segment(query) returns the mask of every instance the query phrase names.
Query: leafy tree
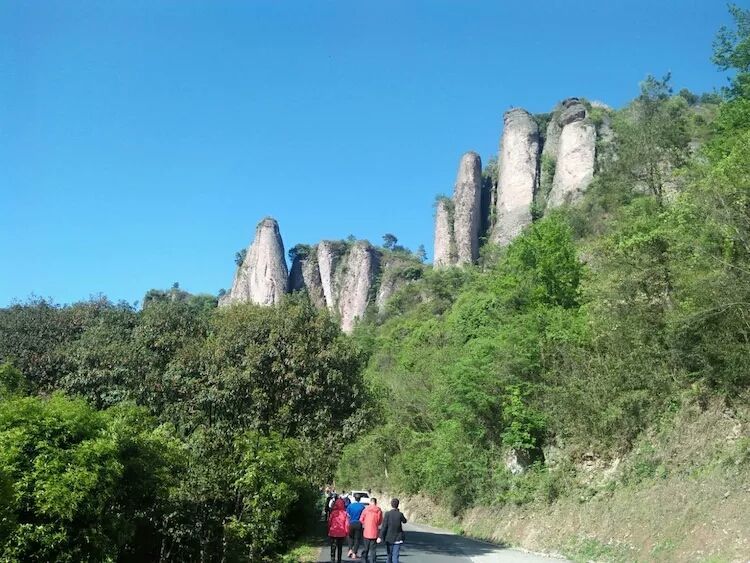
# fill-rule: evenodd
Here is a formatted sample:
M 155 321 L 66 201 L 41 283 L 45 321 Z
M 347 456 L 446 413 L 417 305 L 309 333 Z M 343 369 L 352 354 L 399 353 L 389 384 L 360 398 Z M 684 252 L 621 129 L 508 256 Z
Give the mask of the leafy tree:
M 389 250 L 393 250 L 397 244 L 398 240 L 396 236 L 390 233 L 386 233 L 383 237 L 383 247 Z
M 275 433 L 265 436 L 250 432 L 238 438 L 237 445 L 240 455 L 240 470 L 233 486 L 239 498 L 240 512 L 229 519 L 226 526 L 230 554 L 234 549 L 236 560 L 255 561 L 279 548 L 284 540 L 301 532 L 301 526 L 315 509 L 314 499 L 315 495 L 310 484 L 303 476 L 302 452 L 298 443 L 292 439 L 285 439 Z
M 650 194 L 656 197 L 659 202 L 663 201 L 665 190 L 673 179 L 674 170 L 685 163 L 688 155 L 688 145 L 689 139 L 686 115 L 687 102 L 680 96 L 671 98 L 670 75 L 668 74 L 660 80 L 649 75 L 641 85 L 641 95 L 614 122 L 617 142 L 616 151 L 618 158 L 614 161 L 615 173 L 621 178 L 632 183 L 630 189 L 638 190 L 641 186 Z
M 157 429 L 142 411 L 129 407 L 109 412 L 97 412 L 80 400 L 70 400 L 60 395 L 47 399 L 24 397 L 0 401 L 0 480 L 14 492 L 0 504 L 0 513 L 10 514 L 10 523 L 3 522 L 7 533 L 0 537 L 0 557 L 5 560 L 85 561 L 94 560 L 141 560 L 157 558 L 164 534 L 161 524 L 168 509 L 169 491 L 179 473 L 181 457 L 176 443 L 166 430 Z
M 737 74 L 729 91 L 730 95 L 737 97 L 750 97 L 750 36 L 750 10 L 742 8 L 735 4 L 729 3 L 729 11 L 734 21 L 734 31 L 725 26 L 721 27 L 714 41 L 712 61 L 722 70 L 735 70 Z

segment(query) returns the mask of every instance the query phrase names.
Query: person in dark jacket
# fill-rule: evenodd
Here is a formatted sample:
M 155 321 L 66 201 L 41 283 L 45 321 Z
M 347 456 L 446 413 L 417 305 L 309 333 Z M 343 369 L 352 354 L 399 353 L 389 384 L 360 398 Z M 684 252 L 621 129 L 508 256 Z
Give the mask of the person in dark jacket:
M 407 519 L 399 510 L 399 499 L 395 498 L 390 501 L 392 509 L 384 515 L 379 537 L 378 542 L 385 542 L 387 551 L 387 563 L 399 563 L 399 559 L 400 551 L 405 539 L 405 535 L 402 525 L 407 523 Z

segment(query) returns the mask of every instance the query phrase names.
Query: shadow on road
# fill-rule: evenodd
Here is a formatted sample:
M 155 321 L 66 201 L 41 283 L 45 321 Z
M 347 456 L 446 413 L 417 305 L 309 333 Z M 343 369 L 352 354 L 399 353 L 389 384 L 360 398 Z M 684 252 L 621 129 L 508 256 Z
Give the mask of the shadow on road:
M 462 536 L 442 533 L 438 531 L 424 531 L 411 529 L 406 531 L 406 539 L 401 556 L 402 560 L 407 561 L 411 558 L 425 561 L 430 556 L 455 557 L 457 561 L 467 561 L 467 558 L 492 553 L 497 549 L 501 549 L 506 546 L 489 544 L 469 539 Z M 386 562 L 386 549 L 384 544 L 379 544 L 378 549 L 378 562 Z M 319 563 L 330 563 L 327 546 L 321 554 Z M 346 558 L 346 547 L 342 561 L 353 561 Z
M 412 549 L 421 553 L 430 554 L 450 555 L 458 557 L 465 556 L 470 557 L 490 553 L 505 546 L 499 545 L 493 545 L 476 541 L 457 535 L 443 534 L 436 532 L 409 530 L 407 534 L 405 549 L 402 557 L 406 557 Z

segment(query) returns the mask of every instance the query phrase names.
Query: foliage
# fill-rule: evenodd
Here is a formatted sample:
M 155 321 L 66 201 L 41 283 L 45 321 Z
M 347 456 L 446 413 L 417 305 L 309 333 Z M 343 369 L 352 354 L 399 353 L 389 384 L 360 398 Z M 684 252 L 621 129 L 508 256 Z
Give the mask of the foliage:
M 21 397 L 0 401 L 0 471 L 13 493 L 0 506 L 0 511 L 8 515 L 10 522 L 0 542 L 0 557 L 4 560 L 80 561 L 85 560 L 141 560 L 157 558 L 165 537 L 164 519 L 170 508 L 170 492 L 179 474 L 183 458 L 179 444 L 166 428 L 158 428 L 141 409 L 123 406 L 111 411 L 96 411 L 81 401 L 56 395 L 49 399 Z
M 665 191 L 675 168 L 682 166 L 686 162 L 689 137 L 687 127 L 687 102 L 680 96 L 671 97 L 670 75 L 668 74 L 660 80 L 649 75 L 641 85 L 641 94 L 629 107 L 627 111 L 617 116 L 613 123 L 617 141 L 615 150 L 618 157 L 613 163 L 619 176 L 627 182 L 632 183 L 631 189 L 638 190 L 641 186 L 659 201 L 663 200 Z
M 346 338 L 326 311 L 317 311 L 304 296 L 292 296 L 276 308 L 242 305 L 219 309 L 199 299 L 155 299 L 140 311 L 101 300 L 61 308 L 41 299 L 0 311 L 0 331 L 10 336 L 0 344 L 1 360 L 20 359 L 18 371 L 4 364 L 0 371 L 0 399 L 12 402 L 8 412 L 20 411 L 22 405 L 14 397 L 24 390 L 24 378 L 33 392 L 57 388 L 83 397 L 100 412 L 79 401 L 70 409 L 86 413 L 89 427 L 79 438 L 84 442 L 99 434 L 113 432 L 107 417 L 129 401 L 139 402 L 159 421 L 175 427 L 183 458 L 173 473 L 181 479 L 170 485 L 163 512 L 158 514 L 148 530 L 138 528 L 146 554 L 140 559 L 187 560 L 244 560 L 282 548 L 306 522 L 311 483 L 327 482 L 336 461 L 321 445 L 337 448 L 359 431 L 368 409 L 352 410 L 352 402 L 368 403 L 369 393 L 361 378 L 363 352 Z M 258 436 L 271 460 L 294 459 L 285 476 L 294 473 L 283 498 L 271 496 L 251 510 L 238 500 L 284 487 L 282 482 L 249 480 L 254 451 L 249 435 Z M 129 530 L 142 517 L 128 513 L 118 520 L 100 522 L 95 531 L 102 539 L 95 555 L 71 555 L 75 560 L 121 558 L 135 549 L 128 538 L 112 539 L 113 530 Z M 131 485 L 120 478 L 117 451 L 110 448 L 90 461 L 93 473 L 103 473 L 109 480 L 94 492 L 98 508 Z M 77 515 L 48 530 L 60 539 L 57 545 L 49 537 L 45 559 L 65 559 L 58 551 L 82 543 L 81 534 L 94 534 Z M 0 465 L 0 498 L 8 488 L 8 470 Z M 140 454 L 133 448 L 127 450 L 134 463 Z M 149 468 L 160 472 L 158 456 Z M 17 459 L 30 467 L 34 458 Z M 22 422 L 16 418 L 12 424 L 20 432 Z M 260 517 L 260 505 L 271 511 Z M 59 397 L 52 405 L 69 400 Z
M 235 255 L 234 260 L 237 267 L 241 267 L 245 260 L 247 254 L 247 250 L 248 249 L 244 248 L 239 251 L 235 253 Z

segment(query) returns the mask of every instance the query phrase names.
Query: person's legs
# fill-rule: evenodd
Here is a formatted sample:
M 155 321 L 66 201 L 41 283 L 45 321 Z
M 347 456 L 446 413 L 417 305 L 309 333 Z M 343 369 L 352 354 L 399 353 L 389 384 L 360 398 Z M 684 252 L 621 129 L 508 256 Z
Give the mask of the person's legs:
M 337 557 L 336 561 L 337 563 L 341 563 L 342 561 L 342 554 L 343 548 L 344 538 L 336 538 Z
M 334 563 L 335 561 L 335 550 L 336 542 L 335 538 L 331 537 L 329 537 L 330 542 L 331 562 Z
M 393 544 L 390 543 L 386 543 L 387 557 L 387 563 L 392 563 L 392 552 Z
M 376 563 L 377 553 L 376 551 L 377 547 L 377 541 L 374 539 L 364 539 L 364 549 L 363 556 L 365 563 Z
M 392 551 L 393 555 L 392 556 L 392 563 L 399 563 L 400 550 L 402 545 L 403 544 L 393 544 Z
M 352 549 L 355 557 L 358 556 L 358 552 L 362 539 L 363 530 L 361 525 L 354 528 L 353 548 Z

